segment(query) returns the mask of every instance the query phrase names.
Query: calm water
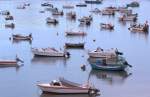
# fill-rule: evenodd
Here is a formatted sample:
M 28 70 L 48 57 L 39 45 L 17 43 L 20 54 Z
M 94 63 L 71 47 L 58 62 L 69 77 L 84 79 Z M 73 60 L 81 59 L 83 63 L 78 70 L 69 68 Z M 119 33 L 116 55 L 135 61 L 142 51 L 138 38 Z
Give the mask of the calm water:
M 77 97 L 74 95 L 53 95 L 41 94 L 40 89 L 36 85 L 37 81 L 44 82 L 48 82 L 61 76 L 73 81 L 80 83 L 84 83 L 89 79 L 92 84 L 96 85 L 94 86 L 102 91 L 100 97 L 150 97 L 150 76 L 149 78 L 150 70 L 150 66 L 149 62 L 150 54 L 150 36 L 142 33 L 132 33 L 128 31 L 129 23 L 125 25 L 118 22 L 118 18 L 120 15 L 116 13 L 115 17 L 111 17 L 92 14 L 94 19 L 90 27 L 79 27 L 79 22 L 76 20 L 75 22 L 67 20 L 65 15 L 62 17 L 56 17 L 59 21 L 58 26 L 46 25 L 45 20 L 48 16 L 52 16 L 50 12 L 40 13 L 38 12 L 45 9 L 39 5 L 45 1 L 39 0 L 25 0 L 32 4 L 24 10 L 15 9 L 16 7 L 24 2 L 26 2 L 22 0 L 0 0 L 0 10 L 9 10 L 14 17 L 15 29 L 6 29 L 4 26 L 5 23 L 9 23 L 11 21 L 5 21 L 3 16 L 0 16 L 0 59 L 13 59 L 17 53 L 25 62 L 23 67 L 17 68 L 10 67 L 8 68 L 0 68 L 0 97 L 58 97 Z M 113 48 L 117 48 L 123 52 L 124 52 L 124 55 L 130 64 L 133 65 L 133 68 L 129 68 L 124 72 L 105 72 L 99 71 L 99 72 L 91 70 L 91 68 L 87 60 L 88 56 L 87 54 L 88 50 L 93 50 L 99 46 L 106 49 Z M 54 47 L 58 49 L 63 48 L 65 42 L 86 42 L 84 50 L 80 49 L 72 49 L 68 50 L 71 54 L 71 58 L 67 59 L 61 58 L 34 58 L 31 52 L 31 47 Z M 110 5 L 115 6 L 121 6 L 132 1 L 133 0 L 104 0 L 103 4 L 99 5 L 88 5 L 88 7 L 84 8 L 64 9 L 64 13 L 74 10 L 77 14 L 77 18 L 81 18 L 83 16 L 91 14 L 89 11 L 97 7 L 101 9 Z M 133 11 L 139 13 L 138 22 L 142 23 L 146 20 L 150 21 L 150 14 L 148 10 L 150 7 L 150 0 L 138 0 L 141 4 L 139 8 L 134 8 Z M 12 42 L 9 38 L 13 33 L 27 34 L 32 33 L 33 37 L 32 45 L 28 41 L 16 42 Z M 89 34 L 85 37 L 66 37 L 64 32 L 71 29 L 75 29 L 82 30 Z M 62 1 L 56 0 L 58 1 L 49 1 L 55 6 L 61 9 L 63 4 L 70 4 L 74 5 L 80 2 L 81 0 Z M 101 31 L 99 25 L 102 22 L 107 23 L 112 22 L 115 26 L 115 30 L 111 32 L 107 31 Z M 79 67 L 83 64 L 87 64 L 86 71 L 82 71 Z M 89 97 L 86 95 L 77 95 L 83 97 Z M 96 41 L 92 42 L 94 38 Z

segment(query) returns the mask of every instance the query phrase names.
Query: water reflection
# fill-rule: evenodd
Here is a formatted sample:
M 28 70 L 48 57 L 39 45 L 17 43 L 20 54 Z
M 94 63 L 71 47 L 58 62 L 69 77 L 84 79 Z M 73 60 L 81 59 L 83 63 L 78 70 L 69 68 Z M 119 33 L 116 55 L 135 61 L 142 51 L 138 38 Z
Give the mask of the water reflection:
M 91 70 L 90 75 L 89 73 L 89 77 L 91 77 L 95 76 L 97 78 L 102 80 L 103 81 L 107 82 L 109 84 L 113 84 L 118 83 L 116 84 L 120 83 L 118 84 L 123 84 L 124 82 L 132 73 L 128 73 L 125 71 L 109 71 L 95 70 Z
M 138 36 L 136 37 L 142 38 L 146 40 L 148 40 L 148 34 L 150 33 L 140 32 L 131 32 L 131 35 Z
M 62 62 L 65 66 L 66 64 L 67 59 L 63 57 L 45 57 L 37 56 L 33 58 L 32 58 L 31 62 L 34 64 L 56 64 L 58 62 L 62 64 Z

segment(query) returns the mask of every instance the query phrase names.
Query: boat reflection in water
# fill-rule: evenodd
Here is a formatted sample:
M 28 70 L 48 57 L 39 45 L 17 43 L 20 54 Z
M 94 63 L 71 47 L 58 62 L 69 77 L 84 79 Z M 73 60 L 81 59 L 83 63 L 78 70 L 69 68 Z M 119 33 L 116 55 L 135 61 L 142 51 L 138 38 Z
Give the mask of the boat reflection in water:
M 104 81 L 110 84 L 117 84 L 115 83 L 120 84 L 124 83 L 124 81 L 133 73 L 128 73 L 125 71 L 110 71 L 96 70 L 91 70 L 90 75 L 89 73 L 89 77 L 95 77 L 102 80 L 103 81 Z
M 45 57 L 37 56 L 35 57 L 30 61 L 34 64 L 52 64 L 61 63 L 62 65 L 62 62 L 65 66 L 66 64 L 66 62 L 67 58 L 61 57 Z
M 55 94 L 47 93 L 43 93 L 39 96 L 42 97 L 96 97 L 92 95 L 93 96 L 91 96 L 87 94 L 66 94 L 68 95 L 64 94 Z

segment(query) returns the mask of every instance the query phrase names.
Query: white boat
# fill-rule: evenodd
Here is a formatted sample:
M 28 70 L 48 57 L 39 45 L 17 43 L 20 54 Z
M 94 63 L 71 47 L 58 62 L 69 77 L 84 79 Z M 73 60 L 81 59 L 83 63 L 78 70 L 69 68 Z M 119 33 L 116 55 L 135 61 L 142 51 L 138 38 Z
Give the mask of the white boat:
M 59 80 L 59 81 L 54 80 L 50 83 L 45 83 L 37 84 L 38 87 L 44 92 L 50 93 L 63 94 L 88 94 L 93 92 L 93 94 L 97 92 L 98 92 L 98 90 L 94 88 L 87 84 L 83 85 L 78 84 L 73 82 L 71 82 L 62 78 L 60 79 Z
M 49 16 L 47 19 L 46 17 L 46 22 L 48 23 L 57 24 L 58 22 L 58 20 L 50 18 Z
M 31 50 L 34 55 L 41 56 L 54 57 L 69 57 L 70 53 L 69 55 L 69 52 L 64 51 L 64 52 L 56 50 L 57 49 L 53 48 L 48 47 L 50 48 L 32 48 Z
M 31 42 L 32 38 L 32 34 L 30 34 L 26 36 L 20 34 L 16 34 L 14 35 L 13 33 L 12 38 L 14 40 L 30 40 Z
M 66 9 L 73 9 L 75 7 L 72 5 L 63 5 L 63 8 Z
M 99 48 L 95 49 L 97 50 L 91 51 L 88 53 L 89 57 L 100 58 L 117 58 L 118 55 L 122 55 L 123 54 L 116 49 L 112 49 L 114 48 L 107 50 L 104 51 L 103 49 Z

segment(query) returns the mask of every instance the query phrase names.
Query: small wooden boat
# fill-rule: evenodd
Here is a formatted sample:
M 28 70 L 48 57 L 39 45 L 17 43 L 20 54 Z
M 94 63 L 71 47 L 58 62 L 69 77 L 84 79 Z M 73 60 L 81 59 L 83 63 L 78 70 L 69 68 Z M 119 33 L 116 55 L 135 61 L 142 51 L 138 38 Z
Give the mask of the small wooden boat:
M 105 10 L 110 11 L 118 11 L 118 8 L 117 7 L 109 6 L 110 7 L 106 7 Z
M 63 8 L 66 9 L 73 9 L 75 7 L 72 5 L 63 5 Z
M 146 23 L 142 25 L 140 24 L 135 24 L 130 26 L 132 27 L 128 28 L 131 32 L 144 32 L 148 33 L 149 31 L 149 26 L 147 21 Z
M 128 68 L 126 67 L 130 66 L 127 62 L 126 60 L 117 60 L 116 62 L 112 62 L 111 60 L 111 62 L 107 62 L 107 59 L 102 59 L 104 60 L 99 60 L 95 63 L 91 63 L 92 70 L 93 69 L 101 70 L 112 71 L 122 71 L 126 69 L 124 68 Z
M 64 52 L 56 50 L 57 49 L 53 48 L 47 47 L 49 48 L 33 48 L 31 49 L 32 53 L 36 56 L 41 56 L 54 57 L 69 57 L 70 55 L 70 53 L 65 51 Z
M 102 30 L 103 29 L 114 30 L 114 25 L 110 24 L 109 24 L 101 23 L 100 25 Z
M 85 0 L 85 3 L 90 4 L 101 4 L 103 0 Z
M 76 13 L 71 11 L 71 12 L 66 13 L 67 18 L 72 19 L 76 19 Z
M 13 20 L 13 16 L 9 15 L 8 14 L 5 18 L 5 20 Z
M 81 22 L 88 21 L 92 21 L 93 19 L 93 18 L 90 14 L 89 16 L 85 16 L 80 19 L 77 19 Z
M 91 12 L 96 13 L 100 13 L 102 11 L 100 9 L 96 8 L 95 9 L 90 11 Z
M 48 23 L 54 24 L 58 24 L 58 20 L 50 18 L 49 16 L 46 20 L 46 23 L 50 24 Z
M 5 27 L 8 28 L 14 28 L 15 26 L 15 24 L 13 23 L 9 23 L 11 24 L 5 24 Z
M 63 16 L 64 15 L 63 11 L 54 11 L 53 10 L 52 15 L 58 15 Z
M 124 15 L 120 17 L 119 16 L 119 21 L 134 21 L 134 23 L 137 19 L 137 17 L 135 16 L 128 16 Z
M 25 9 L 27 7 L 23 5 L 19 5 L 18 7 L 17 5 L 17 9 Z
M 101 11 L 102 15 L 115 15 L 115 11 L 105 10 L 103 10 Z
M 53 4 L 52 4 L 48 2 L 44 3 L 42 3 L 41 6 L 46 6 L 53 7 Z
M 98 94 L 96 93 L 100 91 L 99 90 L 93 87 L 88 84 L 82 85 L 69 81 L 63 78 L 61 78 L 58 80 L 60 81 L 54 80 L 53 81 L 49 83 L 45 83 L 37 84 L 38 87 L 44 92 L 49 93 L 64 94 Z
M 134 1 L 129 4 L 127 4 L 127 7 L 139 7 L 140 6 L 139 2 L 135 1 Z
M 124 54 L 123 53 L 118 51 L 119 50 L 115 49 L 104 50 L 98 47 L 96 50 L 92 51 L 91 51 L 88 53 L 89 57 L 100 58 L 105 58 L 103 59 L 108 58 L 117 58 L 119 54 L 120 55 Z
M 15 58 L 17 59 L 11 60 L 0 60 L 0 67 L 14 67 L 19 66 L 19 62 L 23 63 L 23 61 L 17 57 Z
M 8 10 L 4 10 L 0 12 L 1 15 L 10 15 L 10 12 Z
M 83 3 L 80 3 L 76 4 L 76 7 L 87 7 L 87 4 Z
M 29 36 L 25 36 L 18 34 L 13 35 L 15 34 L 12 35 L 13 40 L 30 40 L 31 42 L 32 38 L 32 34 L 27 35 Z
M 68 48 L 84 48 L 84 44 L 86 43 L 65 43 L 65 47 Z
M 68 31 L 67 30 L 66 35 L 71 36 L 84 36 L 88 34 L 85 32 L 80 31 L 76 32 L 70 31 Z

